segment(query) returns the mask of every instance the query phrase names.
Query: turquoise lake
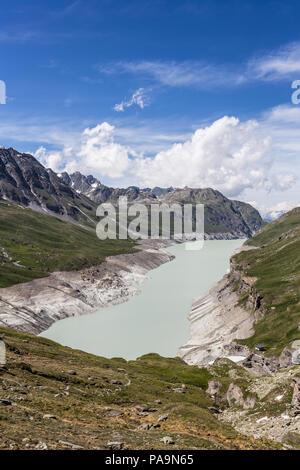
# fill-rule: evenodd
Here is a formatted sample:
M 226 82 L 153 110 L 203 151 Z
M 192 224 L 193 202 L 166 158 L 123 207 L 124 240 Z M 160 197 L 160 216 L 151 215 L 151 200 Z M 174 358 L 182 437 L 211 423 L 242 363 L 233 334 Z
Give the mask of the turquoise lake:
M 141 285 L 140 294 L 121 304 L 109 307 L 101 308 L 89 314 L 81 316 L 68 318 L 57 322 L 40 335 L 67 346 L 105 357 L 122 357 L 128 360 L 136 358 L 147 353 L 154 352 L 166 357 L 173 357 L 177 355 L 179 347 L 187 341 L 189 336 L 189 323 L 187 318 L 193 301 L 205 294 L 228 270 L 230 257 L 236 249 L 242 245 L 243 240 L 205 241 L 203 249 L 194 251 L 186 250 L 184 244 L 175 245 L 165 250 L 175 255 L 175 259 L 149 272 L 146 281 Z

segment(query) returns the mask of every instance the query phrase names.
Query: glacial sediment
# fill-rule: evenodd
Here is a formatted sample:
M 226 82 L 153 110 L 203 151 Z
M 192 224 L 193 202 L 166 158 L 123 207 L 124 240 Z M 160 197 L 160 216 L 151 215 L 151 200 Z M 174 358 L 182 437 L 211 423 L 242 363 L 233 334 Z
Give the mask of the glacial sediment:
M 188 319 L 190 323 L 190 338 L 188 342 L 179 349 L 178 356 L 190 365 L 207 364 L 221 357 L 229 356 L 232 342 L 237 339 L 243 339 L 249 337 L 253 334 L 253 324 L 255 320 L 255 316 L 248 310 L 239 305 L 239 295 L 234 289 L 234 278 L 240 274 L 234 272 L 234 267 L 231 265 L 231 272 L 227 274 L 204 296 L 194 302 L 191 309 Z M 235 252 L 250 248 L 249 247 L 243 246 Z M 241 351 L 236 351 L 236 356 L 242 356 Z
M 108 257 L 101 265 L 78 271 L 53 272 L 50 276 L 5 288 L 0 288 L 0 325 L 31 333 L 38 334 L 47 329 L 55 322 L 68 317 L 86 314 L 91 312 L 97 308 L 124 302 L 139 292 L 139 287 L 147 276 L 147 272 L 173 259 L 171 254 L 161 249 L 169 245 L 168 241 L 147 240 L 138 244 L 138 252 Z

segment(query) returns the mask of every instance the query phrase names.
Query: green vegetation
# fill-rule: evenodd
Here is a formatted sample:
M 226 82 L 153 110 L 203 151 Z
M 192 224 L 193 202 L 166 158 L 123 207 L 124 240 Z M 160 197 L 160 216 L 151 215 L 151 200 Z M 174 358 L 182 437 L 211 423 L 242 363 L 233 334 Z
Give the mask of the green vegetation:
M 189 366 L 178 359 L 163 358 L 155 354 L 149 354 L 134 361 L 126 362 L 123 358 L 107 359 L 64 347 L 47 339 L 0 327 L 0 336 L 6 344 L 7 356 L 7 365 L 0 369 L 0 449 L 35 449 L 44 444 L 50 449 L 69 448 L 62 441 L 78 445 L 86 449 L 106 449 L 109 441 L 122 441 L 125 449 L 277 449 L 280 445 L 263 440 L 257 440 L 241 435 L 230 426 L 219 421 L 210 407 L 216 405 L 206 392 L 208 381 L 226 375 L 231 366 L 237 370 L 243 370 L 231 363 L 226 369 L 219 366 L 211 370 Z M 175 444 L 169 447 L 160 440 L 165 436 L 170 436 Z M 159 426 L 148 430 L 139 427 L 154 423 Z M 134 407 L 142 405 L 150 410 L 146 413 Z M 168 415 L 166 420 L 158 422 L 159 416 Z M 225 379 L 227 387 L 232 379 Z M 246 373 L 242 371 L 241 382 Z
M 292 342 L 300 339 L 300 331 L 299 327 L 300 321 L 300 208 L 296 208 L 273 223 L 267 226 L 256 236 L 245 243 L 257 248 L 249 251 L 244 251 L 233 258 L 236 268 L 246 276 L 257 279 L 254 285 L 255 292 L 263 297 L 261 308 L 264 316 L 255 325 L 255 334 L 250 338 L 239 342 L 253 348 L 257 343 L 265 345 L 268 352 L 277 355 Z M 246 300 L 245 296 L 240 299 L 241 304 Z
M 106 256 L 134 252 L 134 245 L 131 241 L 123 240 L 108 240 L 102 241 L 97 238 L 94 228 L 88 228 L 66 222 L 51 216 L 39 213 L 11 202 L 0 200 L 0 287 L 6 287 L 18 283 L 29 281 L 36 278 L 44 277 L 57 270 L 78 270 L 102 263 Z

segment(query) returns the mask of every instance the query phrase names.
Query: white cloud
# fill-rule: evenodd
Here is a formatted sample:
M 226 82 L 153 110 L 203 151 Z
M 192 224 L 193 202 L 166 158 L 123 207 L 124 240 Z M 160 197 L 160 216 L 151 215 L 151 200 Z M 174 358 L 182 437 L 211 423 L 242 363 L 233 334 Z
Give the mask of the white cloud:
M 120 104 L 116 104 L 113 109 L 118 112 L 123 112 L 125 109 L 130 107 L 135 104 L 141 108 L 142 110 L 146 105 L 147 107 L 147 99 L 146 97 L 144 88 L 140 88 L 134 92 L 130 100 L 126 101 L 123 100 Z
M 283 191 L 293 186 L 295 179 L 290 173 L 281 172 L 280 179 L 277 174 L 271 171 L 274 160 L 272 153 L 272 139 L 262 131 L 259 124 L 255 121 L 240 122 L 237 118 L 225 116 L 208 126 L 197 129 L 190 138 L 181 143 L 175 143 L 165 150 L 159 152 L 153 157 L 143 157 L 128 147 L 115 141 L 115 128 L 106 122 L 85 130 L 82 135 L 79 150 L 75 149 L 62 152 L 61 158 L 53 152 L 45 156 L 44 149 L 39 158 L 49 163 L 51 159 L 56 167 L 64 160 L 66 162 L 65 169 L 70 172 L 77 170 L 87 173 L 91 173 L 100 178 L 107 177 L 113 179 L 121 179 L 140 186 L 171 186 L 212 187 L 231 197 L 236 197 L 248 188 Z
M 60 152 L 60 151 L 49 152 L 49 154 L 44 146 L 40 146 L 34 154 L 35 158 L 41 162 L 46 168 L 50 168 L 54 171 L 59 171 L 64 163 L 64 161 L 63 157 L 67 155 L 65 151 Z
M 150 186 L 172 186 L 212 187 L 221 191 L 230 196 L 238 196 L 244 189 L 256 187 L 264 188 L 269 190 L 276 183 L 274 178 L 270 173 L 270 168 L 272 164 L 271 147 L 271 139 L 261 133 L 258 123 L 254 121 L 240 122 L 237 118 L 225 116 L 205 128 L 199 128 L 186 142 L 175 144 L 165 151 L 160 152 L 153 158 L 146 158 L 138 162 L 136 171 L 143 185 Z
M 253 59 L 249 62 L 249 68 L 248 73 L 251 78 L 261 80 L 268 80 L 272 81 L 287 78 L 296 73 L 300 73 L 300 42 L 293 42 L 269 53 Z
M 81 139 L 80 151 L 73 150 L 72 159 L 66 163 L 65 170 L 71 172 L 77 170 L 88 173 L 93 173 L 102 177 L 105 176 L 111 178 L 121 178 L 129 168 L 130 164 L 129 153 L 130 152 L 128 148 L 114 141 L 114 127 L 105 122 L 93 128 L 88 128 L 84 130 Z
M 107 74 L 127 74 L 138 75 L 144 79 L 153 81 L 163 85 L 174 87 L 179 87 L 192 86 L 204 89 L 210 89 L 217 86 L 226 87 L 237 86 L 254 81 L 273 81 L 300 78 L 294 75 L 300 72 L 300 42 L 293 42 L 272 51 L 261 53 L 253 58 L 245 58 L 245 61 L 241 63 L 232 63 L 216 64 L 200 60 L 172 61 L 130 61 L 132 62 L 121 61 L 108 64 L 102 64 L 95 66 L 100 73 Z
M 97 66 L 98 71 L 105 74 L 126 73 L 137 74 L 147 78 L 151 78 L 161 84 L 175 87 L 180 86 L 190 86 L 192 85 L 202 87 L 206 89 L 220 84 L 225 85 L 232 85 L 242 83 L 244 79 L 243 75 L 237 70 L 230 66 L 224 67 L 214 65 L 199 61 L 184 61 L 180 62 L 172 61 L 142 61 L 138 62 L 118 62 L 104 66 L 103 65 Z

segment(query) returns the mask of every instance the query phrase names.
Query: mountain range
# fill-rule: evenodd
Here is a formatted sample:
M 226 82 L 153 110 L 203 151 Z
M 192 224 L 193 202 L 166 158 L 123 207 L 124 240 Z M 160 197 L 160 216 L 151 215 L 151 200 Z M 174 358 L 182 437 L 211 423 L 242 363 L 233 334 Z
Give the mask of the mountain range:
M 258 211 L 248 204 L 228 199 L 219 192 L 210 188 L 202 189 L 185 188 L 181 189 L 165 188 L 140 188 L 133 186 L 126 188 L 114 188 L 106 186 L 93 176 L 85 176 L 78 172 L 71 174 L 66 173 L 56 174 L 52 169 L 47 169 L 31 155 L 26 153 L 21 153 L 12 148 L 0 148 L 0 197 L 5 200 L 9 200 L 38 211 L 78 224 L 86 226 L 93 226 L 97 223 L 95 214 L 97 205 L 108 201 L 116 203 L 120 196 L 126 196 L 129 202 L 142 202 L 147 204 L 164 202 L 170 204 L 205 203 L 205 230 L 207 234 L 219 234 L 219 238 L 227 238 L 250 237 L 263 226 L 263 221 Z

